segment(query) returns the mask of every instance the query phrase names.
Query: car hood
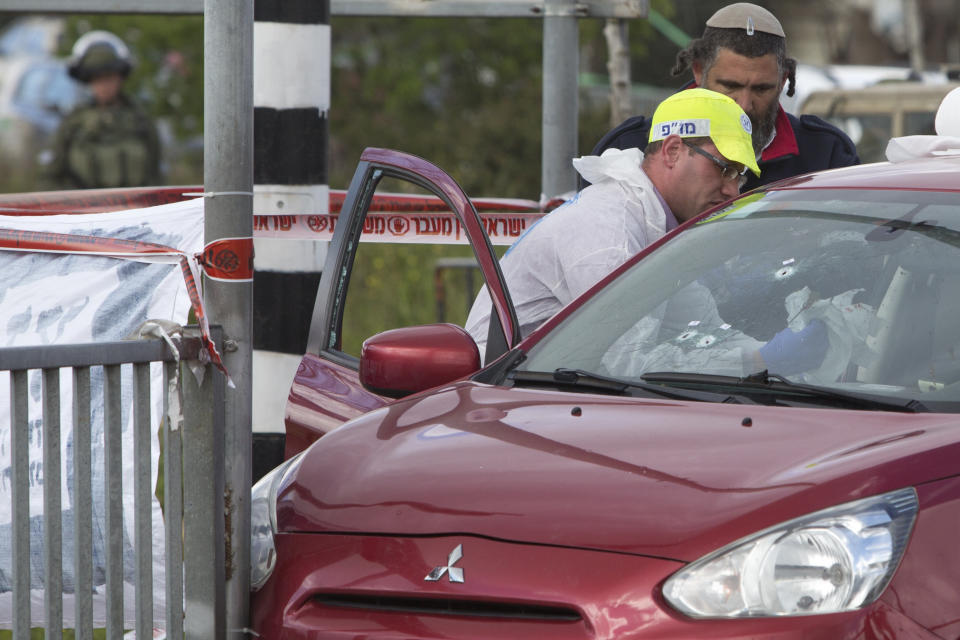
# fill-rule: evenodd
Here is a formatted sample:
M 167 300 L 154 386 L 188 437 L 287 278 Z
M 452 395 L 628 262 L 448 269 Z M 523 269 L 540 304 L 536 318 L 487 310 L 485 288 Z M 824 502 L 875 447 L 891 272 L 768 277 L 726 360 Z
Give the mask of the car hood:
M 415 535 L 468 534 L 513 541 L 633 553 L 688 561 L 762 528 L 839 503 L 954 474 L 960 448 L 955 442 L 956 417 L 949 414 L 914 414 L 665 401 L 495 387 L 466 382 L 375 410 L 321 438 L 306 454 L 278 493 L 277 522 L 281 531 Z

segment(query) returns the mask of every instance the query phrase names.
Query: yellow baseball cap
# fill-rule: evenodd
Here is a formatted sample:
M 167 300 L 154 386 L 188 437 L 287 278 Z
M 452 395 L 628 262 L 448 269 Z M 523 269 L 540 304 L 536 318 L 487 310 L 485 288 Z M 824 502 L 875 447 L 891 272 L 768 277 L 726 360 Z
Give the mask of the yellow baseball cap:
M 653 115 L 648 142 L 660 141 L 673 134 L 684 138 L 695 137 L 710 137 L 720 154 L 730 161 L 742 163 L 756 175 L 760 174 L 752 144 L 752 125 L 750 119 L 734 100 L 720 93 L 701 88 L 694 88 L 675 93 L 660 103 Z

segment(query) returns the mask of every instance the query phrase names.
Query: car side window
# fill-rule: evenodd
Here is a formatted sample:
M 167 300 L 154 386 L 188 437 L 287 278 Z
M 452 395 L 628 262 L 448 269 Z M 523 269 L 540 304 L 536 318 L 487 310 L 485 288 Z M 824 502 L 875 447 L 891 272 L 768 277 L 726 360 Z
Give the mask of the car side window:
M 391 329 L 446 321 L 463 327 L 474 298 L 484 282 L 469 244 L 452 244 L 456 234 L 451 222 L 428 216 L 391 216 L 389 211 L 376 211 L 377 206 L 397 211 L 408 207 L 420 197 L 431 197 L 430 193 L 399 179 L 385 178 L 379 183 L 371 212 L 365 224 L 364 241 L 359 242 L 348 286 L 343 315 L 341 352 L 359 358 L 363 341 L 376 333 Z M 412 239 L 415 229 L 432 235 L 438 242 L 398 242 Z

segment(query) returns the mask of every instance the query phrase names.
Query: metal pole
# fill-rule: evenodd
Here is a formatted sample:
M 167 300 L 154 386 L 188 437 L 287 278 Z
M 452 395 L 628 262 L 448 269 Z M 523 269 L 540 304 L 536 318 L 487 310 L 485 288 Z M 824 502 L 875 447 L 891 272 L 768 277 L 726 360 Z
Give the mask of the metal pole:
M 225 338 L 223 360 L 235 386 L 226 390 L 224 400 L 225 431 L 224 452 L 226 462 L 224 495 L 225 529 L 226 627 L 227 637 L 245 638 L 249 615 L 249 564 L 252 406 L 252 369 L 253 97 L 253 0 L 204 0 L 205 75 L 204 126 L 205 244 L 230 237 L 230 247 L 213 253 L 238 267 L 238 278 L 205 281 L 204 297 L 211 320 L 223 326 Z
M 218 373 L 210 366 L 205 367 L 202 383 L 195 377 L 184 362 L 180 375 L 183 396 L 182 462 L 185 481 L 183 488 L 183 600 L 183 640 L 224 640 L 226 622 L 223 550 L 225 537 L 223 488 L 224 484 L 224 426 L 222 422 L 224 399 Z M 167 602 L 176 616 L 179 602 Z M 167 580 L 179 580 L 180 574 L 167 575 Z
M 620 19 L 607 19 L 603 32 L 607 43 L 608 55 L 607 67 L 610 80 L 610 103 L 611 109 L 610 126 L 615 127 L 632 115 L 631 92 L 630 53 L 628 27 L 627 21 Z
M 575 3 L 570 0 L 548 0 L 545 5 L 543 32 L 542 158 L 542 197 L 550 198 L 576 189 L 576 174 L 570 161 L 577 156 L 578 75 L 579 69 L 579 29 L 575 11 Z
M 912 70 L 918 74 L 923 74 L 925 63 L 923 31 L 923 20 L 917 0 L 902 0 L 902 7 L 909 53 L 909 59 Z

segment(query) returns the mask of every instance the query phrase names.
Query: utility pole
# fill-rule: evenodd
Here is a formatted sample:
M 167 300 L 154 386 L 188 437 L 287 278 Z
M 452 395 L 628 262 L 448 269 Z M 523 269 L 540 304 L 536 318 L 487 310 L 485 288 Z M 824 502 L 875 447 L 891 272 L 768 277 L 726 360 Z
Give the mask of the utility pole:
M 607 66 L 610 83 L 610 103 L 611 109 L 610 126 L 615 127 L 631 115 L 631 78 L 628 24 L 625 20 L 607 18 L 604 30 L 604 34 L 608 51 L 608 59 Z
M 542 104 L 542 134 L 541 199 L 548 199 L 575 190 L 577 185 L 576 173 L 571 160 L 579 155 L 577 146 L 578 136 L 579 28 L 576 15 L 578 3 L 573 0 L 547 0 L 543 20 L 543 81 Z
M 917 75 L 922 74 L 926 65 L 924 52 L 923 23 L 918 0 L 902 0 L 905 30 L 911 68 Z
M 225 424 L 224 443 L 225 474 L 224 501 L 226 548 L 228 554 L 225 560 L 226 638 L 245 638 L 249 615 L 251 443 L 252 398 L 253 230 L 253 0 L 204 0 L 204 143 L 205 245 L 225 240 L 220 249 L 207 249 L 208 258 L 236 261 L 237 277 L 223 280 L 205 279 L 204 294 L 206 307 L 224 332 L 223 361 L 235 387 L 226 389 L 224 403 Z

